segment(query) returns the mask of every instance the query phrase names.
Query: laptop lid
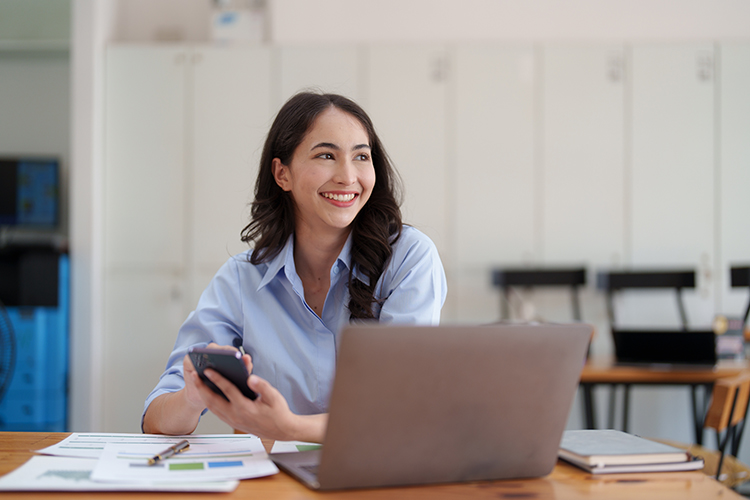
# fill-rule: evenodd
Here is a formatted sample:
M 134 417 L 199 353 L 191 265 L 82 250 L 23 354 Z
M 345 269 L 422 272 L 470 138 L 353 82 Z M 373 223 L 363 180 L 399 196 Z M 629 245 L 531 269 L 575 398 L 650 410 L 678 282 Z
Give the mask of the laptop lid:
M 544 476 L 551 471 L 557 459 L 558 448 L 585 359 L 591 328 L 587 325 L 514 325 L 462 326 L 389 326 L 372 324 L 348 326 L 342 333 L 327 431 L 316 476 L 308 485 L 325 489 L 356 488 Z M 280 467 L 297 475 L 282 457 L 271 455 Z M 304 455 L 288 458 L 300 464 Z
M 712 366 L 716 364 L 717 360 L 715 341 L 716 336 L 712 330 L 619 330 L 612 330 L 615 348 L 615 353 L 618 363 L 627 364 L 663 364 L 679 366 Z

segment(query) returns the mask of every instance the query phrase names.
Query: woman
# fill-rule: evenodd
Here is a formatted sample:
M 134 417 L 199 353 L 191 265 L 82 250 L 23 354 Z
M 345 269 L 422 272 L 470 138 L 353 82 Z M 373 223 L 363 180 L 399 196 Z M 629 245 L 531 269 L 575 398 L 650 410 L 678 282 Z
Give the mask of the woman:
M 146 401 L 142 426 L 145 433 L 186 434 L 194 430 L 202 413 L 209 409 L 234 428 L 272 439 L 323 442 L 339 332 L 349 321 L 376 320 L 383 322 L 437 324 L 446 293 L 445 275 L 436 249 L 431 240 L 413 227 L 402 225 L 397 195 L 397 177 L 366 113 L 352 101 L 339 95 L 302 93 L 291 98 L 276 115 L 263 148 L 250 224 L 243 231 L 242 240 L 255 245 L 253 250 L 232 258 L 220 269 L 181 328 L 164 374 Z M 202 384 L 186 354 L 188 347 L 210 344 L 243 346 L 247 353 L 242 358 L 252 374 L 247 383 L 260 396 L 252 402 L 215 371 L 207 370 L 207 376 L 228 395 L 228 402 Z

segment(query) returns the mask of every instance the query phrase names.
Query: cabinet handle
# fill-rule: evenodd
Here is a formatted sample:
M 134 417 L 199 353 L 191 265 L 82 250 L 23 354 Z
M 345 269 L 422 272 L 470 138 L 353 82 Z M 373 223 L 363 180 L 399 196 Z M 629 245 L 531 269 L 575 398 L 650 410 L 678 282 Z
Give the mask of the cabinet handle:
M 448 69 L 448 63 L 445 56 L 439 56 L 434 59 L 432 65 L 431 74 L 432 80 L 436 83 L 441 83 L 445 81 L 447 77 Z
M 696 56 L 696 75 L 698 80 L 702 82 L 710 82 L 712 79 L 714 71 L 714 61 L 713 54 L 708 51 L 699 51 Z
M 622 53 L 618 51 L 610 54 L 607 61 L 606 75 L 609 80 L 614 83 L 618 83 L 623 80 L 624 72 L 624 57 Z

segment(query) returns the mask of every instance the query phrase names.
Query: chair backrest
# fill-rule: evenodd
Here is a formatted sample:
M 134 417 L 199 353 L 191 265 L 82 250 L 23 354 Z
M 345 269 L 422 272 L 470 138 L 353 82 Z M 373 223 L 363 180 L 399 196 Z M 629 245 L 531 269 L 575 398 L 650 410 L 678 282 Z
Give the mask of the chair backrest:
M 750 394 L 750 374 L 742 374 L 734 377 L 717 380 L 714 384 L 710 405 L 705 418 L 704 428 L 711 428 L 719 432 L 736 425 L 745 418 Z
M 509 316 L 507 306 L 510 287 L 569 287 L 571 291 L 571 299 L 573 318 L 578 321 L 582 320 L 578 295 L 578 287 L 586 285 L 586 268 L 579 268 L 505 268 L 495 269 L 492 274 L 493 285 L 501 288 L 504 295 L 501 301 L 501 317 L 506 320 Z
M 675 289 L 677 296 L 677 304 L 683 329 L 687 331 L 688 323 L 682 298 L 682 288 L 695 288 L 695 270 L 650 270 L 648 271 L 600 271 L 597 276 L 597 288 L 605 292 L 607 297 L 607 308 L 611 328 L 615 329 L 615 319 L 613 297 L 614 292 L 630 289 L 652 289 L 656 288 L 667 289 Z
M 734 266 L 730 268 L 731 287 L 750 287 L 750 266 L 741 267 L 739 266 Z M 750 315 L 750 299 L 745 311 L 743 319 L 743 324 L 747 324 L 748 318 Z

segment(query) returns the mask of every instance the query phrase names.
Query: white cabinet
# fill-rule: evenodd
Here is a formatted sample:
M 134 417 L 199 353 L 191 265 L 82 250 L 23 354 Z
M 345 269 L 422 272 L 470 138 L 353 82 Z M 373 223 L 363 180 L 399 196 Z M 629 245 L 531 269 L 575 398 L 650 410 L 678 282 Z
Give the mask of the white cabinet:
M 184 49 L 116 47 L 107 52 L 105 108 L 104 231 L 103 364 L 103 429 L 109 431 L 139 432 L 143 401 L 156 382 L 174 342 L 174 335 L 184 315 L 184 298 L 186 257 L 186 211 L 185 194 L 187 173 L 184 167 L 186 138 L 185 132 L 187 83 L 186 72 L 187 59 Z
M 722 300 L 718 305 L 718 312 L 738 316 L 744 314 L 748 299 L 748 289 L 730 289 L 729 268 L 734 265 L 750 265 L 750 236 L 748 216 L 750 210 L 750 43 L 727 43 L 721 45 L 718 60 L 720 75 L 720 98 L 719 179 L 718 204 L 720 227 L 720 272 L 717 277 L 720 287 Z
M 138 432 L 143 401 L 156 383 L 174 343 L 177 331 L 210 278 L 229 256 L 245 249 L 238 237 L 247 220 L 247 204 L 251 199 L 261 147 L 272 116 L 269 49 L 248 47 L 243 48 L 116 46 L 107 51 L 105 148 L 104 315 L 104 391 L 105 397 L 104 430 Z M 133 366 L 140 366 L 134 376 Z
M 622 46 L 592 46 L 555 46 L 545 48 L 542 55 L 543 92 L 541 101 L 543 110 L 542 171 L 542 233 L 543 261 L 550 264 L 587 265 L 593 270 L 598 267 L 622 264 L 624 245 L 624 137 L 625 71 L 624 50 Z
M 447 254 L 450 243 L 447 221 L 452 210 L 448 198 L 448 161 L 446 157 L 447 130 L 448 64 L 446 49 L 439 46 L 375 46 L 368 51 L 366 108 L 384 145 L 403 181 L 405 190 L 405 202 L 402 207 L 404 221 L 420 229 L 433 239 L 444 260 L 451 258 Z
M 630 134 L 632 138 L 632 161 L 629 196 L 626 201 L 630 214 L 630 261 L 636 267 L 653 266 L 696 269 L 698 289 L 693 293 L 686 293 L 686 307 L 690 324 L 695 327 L 709 325 L 713 317 L 715 239 L 714 210 L 714 99 L 715 93 L 714 48 L 711 44 L 637 45 L 632 50 L 632 113 Z M 670 318 L 664 315 L 665 306 L 662 301 L 653 300 L 638 307 L 637 315 L 648 324 L 663 322 L 674 325 L 678 324 L 677 310 L 673 306 L 674 315 Z
M 532 47 L 507 48 L 494 46 L 486 47 L 458 47 L 453 53 L 455 110 L 452 116 L 455 148 L 455 162 L 453 166 L 455 213 L 451 221 L 456 225 L 455 246 L 458 265 L 462 267 L 487 266 L 499 263 L 522 263 L 534 259 L 536 246 L 534 228 L 536 210 L 534 154 L 534 55 Z
M 109 432 L 140 432 L 140 423 L 145 399 L 156 384 L 166 365 L 167 358 L 173 347 L 177 330 L 184 320 L 183 294 L 184 280 L 181 274 L 171 274 L 167 272 L 137 270 L 126 272 L 109 270 L 106 274 L 104 293 L 103 388 L 102 401 L 103 430 Z
M 201 47 L 190 52 L 190 98 L 187 103 L 188 118 L 185 124 L 189 135 L 186 166 L 189 174 L 187 206 L 189 240 L 187 246 L 191 282 L 188 307 L 192 309 L 201 293 L 220 266 L 230 257 L 249 248 L 240 239 L 240 233 L 249 221 L 249 203 L 253 200 L 254 185 L 264 141 L 275 111 L 271 104 L 271 55 L 268 49 L 256 47 Z
M 185 262 L 185 183 L 187 174 L 185 170 L 186 74 L 187 59 L 185 49 L 161 47 L 113 47 L 107 52 L 106 76 L 105 129 L 104 256 L 107 269 L 158 268 L 175 272 L 184 271 Z
M 534 52 L 532 47 L 466 46 L 453 49 L 451 62 L 453 89 L 451 100 L 453 104 L 450 120 L 453 135 L 448 144 L 456 144 L 452 159 L 448 221 L 453 230 L 449 244 L 454 249 L 456 266 L 449 294 L 455 302 L 457 320 L 471 322 L 496 320 L 499 313 L 496 291 L 492 289 L 489 277 L 492 266 L 498 264 L 520 264 L 533 261 L 538 243 L 535 224 L 538 214 L 538 193 L 535 188 L 534 121 Z

